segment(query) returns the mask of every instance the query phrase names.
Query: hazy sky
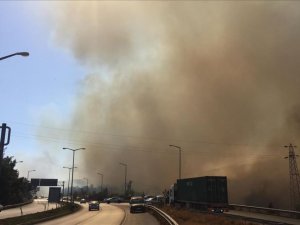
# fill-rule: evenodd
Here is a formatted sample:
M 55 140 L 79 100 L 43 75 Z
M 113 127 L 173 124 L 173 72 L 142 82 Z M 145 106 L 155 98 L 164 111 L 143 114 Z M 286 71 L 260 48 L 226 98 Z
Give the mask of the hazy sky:
M 19 161 L 21 160 L 25 162 L 16 166 L 20 171 L 20 175 L 27 176 L 27 170 L 36 169 L 36 172 L 31 176 L 40 177 L 47 176 L 54 177 L 49 173 L 52 167 L 71 166 L 63 161 L 64 157 L 69 157 L 68 153 L 62 152 L 63 143 L 57 146 L 57 151 L 56 160 L 51 162 L 43 159 L 43 163 L 49 168 L 49 171 L 39 168 L 36 164 L 42 158 L 44 153 L 48 148 L 46 144 L 42 145 L 38 143 L 39 134 L 36 130 L 43 125 L 44 114 L 53 116 L 53 128 L 61 121 L 67 120 L 72 107 L 72 103 L 79 85 L 78 81 L 85 75 L 84 68 L 80 66 L 68 52 L 61 48 L 57 47 L 53 40 L 53 31 L 49 24 L 49 12 L 56 9 L 49 6 L 49 2 L 34 2 L 6 1 L 0 3 L 1 9 L 0 21 L 1 55 L 2 56 L 21 51 L 28 51 L 31 55 L 28 57 L 17 56 L 1 61 L 0 72 L 1 76 L 2 104 L 0 115 L 2 124 L 4 122 L 12 128 L 11 144 L 7 148 L 5 156 L 13 156 Z M 61 168 L 60 172 L 64 172 Z
M 286 207 L 288 202 L 282 193 L 288 189 L 288 162 L 283 159 L 287 152 L 282 146 L 299 140 L 300 129 L 299 72 L 299 28 L 300 14 L 298 2 L 264 1 L 241 2 L 219 1 L 214 2 L 202 1 L 146 1 L 82 2 L 78 1 L 64 2 L 0 2 L 1 10 L 0 18 L 1 56 L 22 50 L 30 52 L 29 58 L 18 56 L 1 61 L 0 68 L 2 99 L 0 118 L 12 128 L 12 139 L 4 155 L 10 155 L 25 162 L 17 165 L 21 175 L 26 176 L 29 169 L 37 169 L 31 176 L 66 179 L 68 173 L 62 166 L 70 166 L 71 152 L 61 150 L 62 147 L 78 148 L 87 147 L 86 151 L 76 153 L 76 178 L 84 182 L 83 177 L 88 177 L 93 184 L 99 185 L 98 171 L 105 174 L 105 183 L 121 190 L 123 182 L 123 169 L 119 162 L 128 163 L 128 179 L 132 180 L 136 191 L 157 192 L 170 186 L 178 176 L 178 152 L 168 145 L 179 145 L 183 148 L 182 161 L 182 177 L 213 175 L 225 175 L 229 178 L 230 200 L 234 202 L 266 206 L 269 202 Z

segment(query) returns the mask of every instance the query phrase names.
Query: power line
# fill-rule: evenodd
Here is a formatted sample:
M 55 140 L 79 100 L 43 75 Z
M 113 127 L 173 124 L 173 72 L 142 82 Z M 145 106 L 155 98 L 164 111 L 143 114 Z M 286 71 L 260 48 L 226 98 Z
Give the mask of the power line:
M 89 136 L 94 135 L 97 137 L 100 135 L 109 136 L 109 137 L 130 138 L 157 141 L 163 142 L 167 142 L 167 143 L 171 141 L 173 142 L 184 143 L 190 143 L 199 144 L 214 145 L 231 146 L 252 147 L 262 147 L 266 148 L 277 147 L 283 147 L 280 145 L 263 145 L 252 143 L 241 143 L 223 142 L 200 140 L 185 140 L 173 138 L 163 138 L 165 139 L 155 137 L 151 137 L 139 136 L 131 135 L 115 134 L 97 131 L 97 132 L 81 130 L 68 129 L 53 127 L 44 126 L 40 125 L 24 123 L 20 122 L 12 122 L 12 121 L 9 123 L 15 123 L 33 127 L 42 128 L 53 130 L 59 130 L 65 132 L 69 135 L 70 135 L 78 133 L 84 134 L 88 134 Z

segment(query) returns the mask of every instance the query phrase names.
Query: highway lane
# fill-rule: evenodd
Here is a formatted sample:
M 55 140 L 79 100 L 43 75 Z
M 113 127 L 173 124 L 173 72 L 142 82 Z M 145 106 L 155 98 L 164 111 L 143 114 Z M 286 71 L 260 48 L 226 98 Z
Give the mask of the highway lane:
M 260 219 L 277 222 L 280 223 L 286 223 L 295 225 L 299 225 L 300 223 L 300 219 L 287 218 L 278 216 L 264 214 L 252 212 L 243 211 L 231 210 L 228 212 L 224 212 L 227 214 L 240 216 L 254 218 Z
M 22 208 L 23 215 L 30 214 L 38 212 L 41 212 L 49 209 L 49 210 L 53 208 L 54 210 L 57 206 L 57 205 L 52 203 L 48 204 L 48 201 L 45 199 L 35 199 L 33 202 L 33 203 L 25 205 L 21 207 L 13 208 L 1 211 L 0 214 L 0 219 L 8 218 L 13 217 L 21 216 L 21 209 L 19 208 Z
M 125 213 L 123 209 L 120 208 L 113 205 L 102 203 L 100 205 L 101 209 L 98 211 L 89 211 L 88 208 L 88 203 L 84 204 L 81 204 L 82 208 L 77 212 L 73 214 L 46 222 L 40 223 L 38 224 L 49 225 L 56 225 L 60 224 L 69 225 L 87 225 L 85 224 L 91 225 L 95 224 L 100 225 L 120 225 L 122 221 L 123 221 L 125 217 Z
M 129 203 L 113 204 L 100 203 L 101 211 L 88 211 L 88 203 L 80 205 L 84 207 L 74 214 L 46 222 L 40 223 L 42 225 L 55 225 L 59 224 L 70 225 L 103 225 L 139 225 L 143 224 L 152 225 L 159 225 L 159 222 L 151 214 L 147 213 L 137 213 L 131 214 L 129 210 Z
M 129 204 L 123 203 L 121 204 L 114 204 L 118 207 L 124 210 L 126 215 L 122 225 L 139 225 L 143 224 L 150 225 L 158 225 L 160 224 L 156 218 L 149 213 L 130 213 L 129 206 Z

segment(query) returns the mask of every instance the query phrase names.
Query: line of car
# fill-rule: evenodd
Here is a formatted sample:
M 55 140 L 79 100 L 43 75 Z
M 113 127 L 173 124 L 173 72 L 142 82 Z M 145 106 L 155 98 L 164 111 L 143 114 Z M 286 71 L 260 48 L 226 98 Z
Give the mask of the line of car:
M 137 196 L 131 197 L 129 203 L 129 207 L 130 213 L 134 213 L 139 212 L 143 213 L 146 212 L 146 205 L 149 204 L 159 204 L 163 202 L 164 201 L 164 197 L 160 195 L 158 196 Z M 107 198 L 102 201 L 108 204 L 113 203 L 120 203 L 124 202 L 124 199 L 120 197 L 112 197 L 108 198 Z M 94 210 L 100 210 L 100 202 L 98 201 L 90 201 L 88 202 L 89 206 L 89 211 Z M 87 200 L 85 199 L 81 199 L 79 204 L 83 204 L 87 203 Z

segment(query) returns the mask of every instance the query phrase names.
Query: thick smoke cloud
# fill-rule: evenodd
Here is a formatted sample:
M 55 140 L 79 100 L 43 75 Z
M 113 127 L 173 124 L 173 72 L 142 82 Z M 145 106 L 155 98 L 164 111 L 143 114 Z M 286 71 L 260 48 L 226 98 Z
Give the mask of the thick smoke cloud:
M 300 77 L 299 56 L 300 52 L 298 23 L 300 16 L 297 2 L 177 2 L 80 2 L 62 3 L 56 15 L 56 40 L 59 45 L 70 50 L 82 65 L 86 66 L 90 71 L 83 80 L 73 116 L 73 129 L 85 131 L 74 137 L 88 148 L 80 162 L 85 166 L 85 173 L 94 174 L 96 169 L 104 172 L 106 185 L 122 187 L 123 169 L 118 162 L 128 163 L 128 178 L 133 181 L 133 188 L 139 191 L 155 192 L 168 188 L 178 176 L 178 153 L 175 149 L 169 148 L 169 144 L 180 145 L 183 149 L 183 177 L 214 175 L 228 175 L 231 202 L 266 206 L 271 202 L 276 207 L 288 207 L 288 200 L 285 193 L 288 189 L 288 162 L 283 159 L 287 152 L 282 146 L 291 142 L 297 144 L 299 135 L 299 91 Z

